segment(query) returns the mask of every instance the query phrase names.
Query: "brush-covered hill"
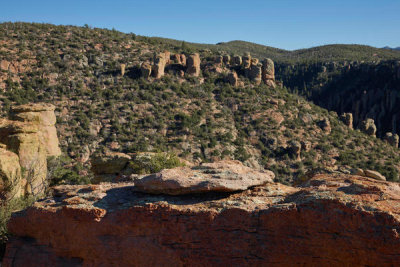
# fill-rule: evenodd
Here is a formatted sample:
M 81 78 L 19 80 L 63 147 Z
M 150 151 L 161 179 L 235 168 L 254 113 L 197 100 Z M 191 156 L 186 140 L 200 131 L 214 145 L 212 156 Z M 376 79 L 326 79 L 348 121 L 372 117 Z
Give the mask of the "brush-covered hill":
M 201 162 L 222 159 L 238 159 L 255 168 L 266 168 L 275 171 L 277 181 L 290 183 L 313 171 L 333 172 L 337 171 L 348 172 L 350 168 L 357 167 L 376 170 L 382 173 L 390 180 L 397 180 L 400 167 L 400 158 L 397 149 L 378 139 L 349 128 L 340 121 L 337 114 L 312 104 L 278 84 L 277 88 L 255 84 L 241 76 L 242 86 L 233 86 L 225 82 L 226 75 L 224 71 L 210 71 L 203 68 L 200 76 L 178 75 L 169 70 L 161 79 L 145 79 L 140 76 L 140 65 L 144 62 L 153 60 L 154 54 L 165 50 L 188 55 L 193 52 L 199 52 L 202 67 L 213 64 L 218 53 L 204 45 L 194 45 L 121 33 L 113 30 L 97 29 L 86 27 L 56 26 L 47 24 L 3 23 L 0 27 L 0 60 L 2 68 L 0 75 L 0 86 L 2 90 L 0 97 L 2 113 L 5 117 L 12 105 L 30 102 L 49 102 L 56 105 L 57 125 L 63 156 L 62 166 L 67 171 L 59 173 L 57 178 L 67 183 L 77 182 L 76 173 L 90 179 L 90 156 L 101 151 L 132 153 L 147 151 L 154 152 L 171 152 L 191 162 Z M 283 50 L 271 49 L 262 54 L 243 47 L 261 59 L 265 57 L 276 58 L 275 55 L 289 53 Z M 219 44 L 228 53 L 235 53 L 237 41 L 229 45 Z M 397 52 L 382 50 L 382 56 L 390 56 Z M 121 63 L 126 65 L 125 75 L 121 75 Z M 359 53 L 367 58 L 367 54 L 361 46 Z M 296 53 L 307 59 L 305 51 Z M 320 51 L 324 48 L 315 48 L 309 51 Z

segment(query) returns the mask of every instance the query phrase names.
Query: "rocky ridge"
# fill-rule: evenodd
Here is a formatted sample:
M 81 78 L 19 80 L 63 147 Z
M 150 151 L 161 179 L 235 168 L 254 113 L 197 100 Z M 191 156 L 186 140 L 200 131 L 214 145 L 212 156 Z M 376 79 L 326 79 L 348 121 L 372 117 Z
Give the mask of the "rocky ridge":
M 99 185 L 59 186 L 53 188 L 53 195 L 36 203 L 33 207 L 15 214 L 9 223 L 9 229 L 14 236 L 7 245 L 3 266 L 95 266 L 271 266 L 316 265 L 320 266 L 367 265 L 391 266 L 399 262 L 400 232 L 400 188 L 398 184 L 354 175 L 317 175 L 296 188 L 273 182 L 235 193 L 223 193 L 211 192 L 203 194 L 175 196 L 160 194 L 156 195 L 137 192 L 134 182 L 104 183 Z

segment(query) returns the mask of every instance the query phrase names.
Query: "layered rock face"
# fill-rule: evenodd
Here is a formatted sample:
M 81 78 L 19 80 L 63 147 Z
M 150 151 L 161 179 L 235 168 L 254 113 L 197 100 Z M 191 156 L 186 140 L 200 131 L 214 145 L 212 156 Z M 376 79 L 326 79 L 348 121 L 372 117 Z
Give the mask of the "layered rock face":
M 37 125 L 39 135 L 39 139 L 43 142 L 46 149 L 47 156 L 61 156 L 61 151 L 59 147 L 59 143 L 55 126 L 56 122 L 56 117 L 54 112 L 55 106 L 51 104 L 43 103 L 34 103 L 36 104 L 31 104 L 16 106 L 12 108 L 11 120 L 14 120 L 31 123 Z
M 54 188 L 54 196 L 37 202 L 33 207 L 15 214 L 9 223 L 9 230 L 14 236 L 7 245 L 3 266 L 218 266 L 396 266 L 400 260 L 400 188 L 398 184 L 370 179 L 365 177 L 346 175 L 334 176 L 318 175 L 299 187 L 290 187 L 275 182 L 236 193 L 221 193 L 211 192 L 204 194 L 172 196 L 162 194 L 156 195 L 136 192 L 133 182 L 126 183 L 77 186 L 59 186 Z
M 4 119 L 0 120 L 0 143 L 3 144 L 1 154 L 3 158 L 0 170 L 2 174 L 1 185 L 2 190 L 1 194 L 7 199 L 19 196 L 22 194 L 31 194 L 38 195 L 44 192 L 46 186 L 47 164 L 47 157 L 52 156 L 59 156 L 61 151 L 58 145 L 58 140 L 55 126 L 56 118 L 54 112 L 55 107 L 50 104 L 30 104 L 13 107 L 12 110 L 11 120 Z M 8 164 L 15 164 L 15 158 L 19 158 L 15 166 L 8 166 Z M 12 170 L 12 175 L 10 175 L 10 167 Z

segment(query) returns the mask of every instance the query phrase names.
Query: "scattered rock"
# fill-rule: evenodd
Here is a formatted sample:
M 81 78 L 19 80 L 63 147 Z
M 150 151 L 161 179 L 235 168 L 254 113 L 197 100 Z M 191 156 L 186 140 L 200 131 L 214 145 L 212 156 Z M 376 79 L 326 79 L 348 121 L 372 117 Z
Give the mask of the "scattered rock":
M 388 133 L 385 134 L 384 140 L 394 147 L 396 147 L 397 148 L 399 144 L 399 135 L 388 132 Z
M 140 69 L 141 69 L 141 73 L 143 78 L 147 79 L 151 76 L 152 70 L 152 69 L 151 65 L 147 62 L 143 62 Z
M 301 149 L 302 147 L 300 142 L 296 141 L 291 141 L 288 145 L 289 150 L 292 155 L 298 160 L 302 159 L 301 158 L 300 156 L 301 154 Z
M 125 72 L 126 65 L 125 64 L 121 64 L 120 67 L 121 76 L 124 76 Z
M 310 141 L 302 141 L 300 142 L 301 144 L 301 149 L 305 151 L 305 152 L 309 152 L 311 150 L 312 144 Z
M 378 180 L 386 181 L 386 177 L 379 173 L 379 172 L 371 170 L 364 170 L 364 173 L 366 177 L 372 178 Z
M 326 118 L 322 119 L 322 120 L 318 122 L 318 125 L 325 133 L 330 134 L 331 132 L 331 127 L 330 122 L 328 118 Z
M 227 80 L 231 85 L 235 87 L 238 86 L 238 81 L 239 81 L 237 73 L 234 71 L 230 72 L 229 72 L 226 78 Z
M 91 160 L 91 164 L 92 164 L 91 170 L 96 174 L 116 174 L 120 172 L 124 169 L 131 158 L 129 155 L 123 153 L 115 152 L 108 152 L 103 155 L 94 155 Z
M 361 124 L 360 130 L 368 135 L 376 137 L 376 131 L 377 129 L 373 119 L 367 118 L 369 119 L 364 120 Z
M 165 169 L 158 173 L 150 175 L 135 181 L 135 186 L 138 191 L 155 194 L 182 195 L 182 194 L 201 193 L 212 191 L 223 192 L 230 192 L 246 190 L 247 188 L 267 183 L 273 181 L 274 174 L 269 171 L 259 172 L 245 166 L 238 161 L 231 161 L 227 160 L 213 163 L 206 163 L 196 167 L 182 167 L 171 169 Z
M 351 129 L 353 129 L 353 117 L 352 113 L 344 113 L 341 115 L 341 119 L 345 125 L 349 127 Z

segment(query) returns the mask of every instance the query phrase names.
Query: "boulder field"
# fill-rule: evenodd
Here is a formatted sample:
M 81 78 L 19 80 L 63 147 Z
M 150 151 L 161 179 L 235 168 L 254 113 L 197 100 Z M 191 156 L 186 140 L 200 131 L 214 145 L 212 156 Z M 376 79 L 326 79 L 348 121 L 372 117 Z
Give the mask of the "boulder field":
M 353 175 L 336 174 L 315 176 L 298 187 L 294 187 L 272 182 L 269 173 L 254 173 L 261 185 L 255 186 L 253 182 L 248 183 L 249 188 L 232 192 L 216 192 L 211 187 L 208 192 L 179 195 L 163 194 L 152 194 L 144 187 L 135 187 L 136 180 L 117 183 L 103 183 L 98 185 L 54 186 L 52 196 L 42 199 L 26 210 L 15 213 L 8 224 L 9 230 L 13 235 L 8 244 L 2 266 L 227 266 L 396 266 L 400 261 L 400 188 L 399 184 Z M 196 172 L 194 176 L 205 175 L 205 181 L 215 179 L 231 172 L 247 176 L 247 169 L 229 167 L 224 171 L 224 162 L 210 167 L 204 172 Z M 169 174 L 169 184 L 174 176 Z

